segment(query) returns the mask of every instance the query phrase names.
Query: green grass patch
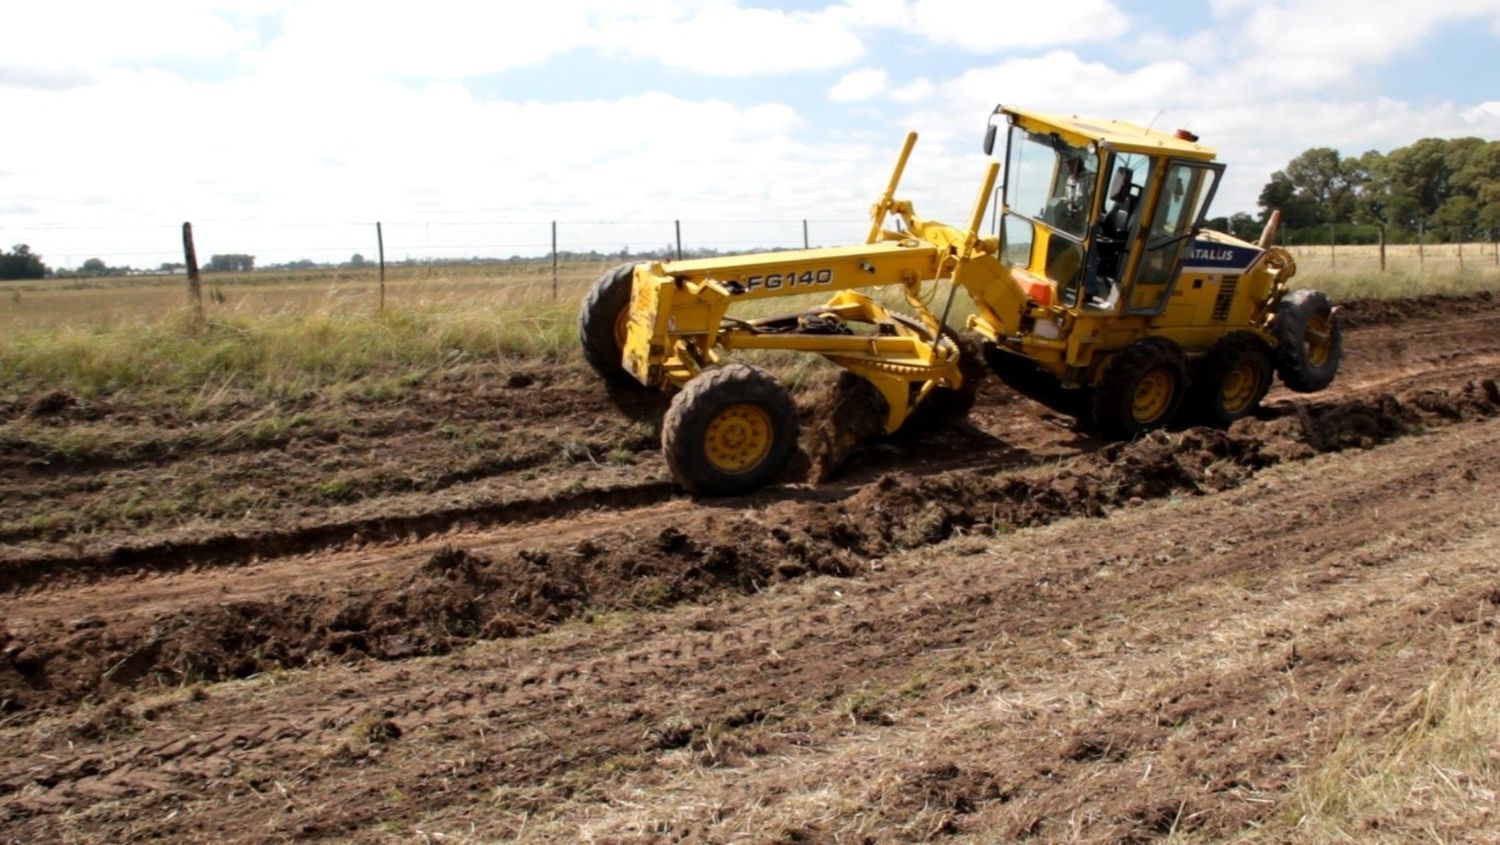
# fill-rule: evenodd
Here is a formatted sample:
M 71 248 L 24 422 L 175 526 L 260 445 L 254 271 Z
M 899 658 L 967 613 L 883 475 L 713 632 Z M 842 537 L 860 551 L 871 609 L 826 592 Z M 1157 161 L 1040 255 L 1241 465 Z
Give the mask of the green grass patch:
M 390 393 L 420 382 L 423 375 L 460 364 L 518 358 L 558 359 L 573 352 L 575 307 L 571 304 L 514 309 L 478 307 L 467 309 L 392 309 L 382 314 L 341 312 L 302 314 L 233 315 L 196 325 L 184 316 L 110 326 L 66 325 L 6 331 L 0 338 L 0 384 L 5 390 L 26 393 L 60 388 L 86 397 L 150 387 L 176 392 L 244 389 L 273 398 L 354 382 L 369 382 L 378 395 L 379 376 L 391 377 Z

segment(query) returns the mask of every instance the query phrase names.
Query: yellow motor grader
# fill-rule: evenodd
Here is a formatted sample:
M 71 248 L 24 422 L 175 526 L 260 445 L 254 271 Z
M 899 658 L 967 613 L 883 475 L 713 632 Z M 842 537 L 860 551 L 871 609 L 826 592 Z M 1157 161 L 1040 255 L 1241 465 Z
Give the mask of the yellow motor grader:
M 662 424 L 663 451 L 676 480 L 695 494 L 726 495 L 753 491 L 775 477 L 797 445 L 798 421 L 789 391 L 765 370 L 730 359 L 738 349 L 796 350 L 819 354 L 867 381 L 884 401 L 883 432 L 895 432 L 924 406 L 966 412 L 981 373 L 970 338 L 977 335 L 992 369 L 1072 395 L 1098 433 L 1124 439 L 1167 424 L 1183 409 L 1205 422 L 1226 424 L 1253 411 L 1269 389 L 1273 371 L 1293 391 L 1314 392 L 1330 384 L 1340 364 L 1341 332 L 1337 311 L 1322 292 L 1289 289 L 1295 266 L 1288 253 L 1271 245 L 1275 216 L 1255 244 L 1201 228 L 1224 166 L 1188 131 L 1169 134 L 1121 121 L 1044 114 L 1001 106 L 990 117 L 983 148 L 991 157 L 970 218 L 962 228 L 919 217 L 895 192 L 917 136 L 909 133 L 885 191 L 874 206 L 867 243 L 851 246 L 624 265 L 596 281 L 582 305 L 578 328 L 585 358 L 604 379 L 617 385 L 677 389 Z M 809 294 L 832 294 L 820 308 L 747 320 L 730 313 L 743 302 Z M 912 314 L 898 313 L 858 290 L 897 285 Z M 949 324 L 954 294 L 962 288 L 972 303 L 965 337 Z M 993 233 L 980 232 L 997 180 L 1000 205 Z M 935 314 L 934 284 L 949 283 L 944 307 Z M 1000 131 L 1006 135 L 1004 166 L 992 157 Z

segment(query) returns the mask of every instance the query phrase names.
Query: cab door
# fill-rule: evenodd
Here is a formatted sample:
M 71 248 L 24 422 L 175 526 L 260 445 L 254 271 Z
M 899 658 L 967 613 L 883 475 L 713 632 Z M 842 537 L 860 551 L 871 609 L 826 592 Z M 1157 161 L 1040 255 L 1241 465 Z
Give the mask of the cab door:
M 1138 235 L 1136 248 L 1138 256 L 1125 310 L 1126 314 L 1159 315 L 1165 309 L 1186 255 L 1197 232 L 1201 229 L 1225 165 L 1209 162 L 1169 159 L 1156 188 L 1148 224 Z

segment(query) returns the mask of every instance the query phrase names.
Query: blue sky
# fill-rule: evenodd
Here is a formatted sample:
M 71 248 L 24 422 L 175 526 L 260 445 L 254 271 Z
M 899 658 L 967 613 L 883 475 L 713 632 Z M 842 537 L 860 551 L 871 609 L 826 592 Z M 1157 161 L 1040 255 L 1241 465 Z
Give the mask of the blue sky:
M 719 246 L 794 243 L 807 217 L 817 243 L 853 240 L 907 128 L 922 134 L 903 192 L 924 215 L 961 221 L 985 164 L 978 147 L 987 115 L 996 102 L 1191 128 L 1230 165 L 1215 211 L 1251 211 L 1268 174 L 1308 146 L 1334 146 L 1348 154 L 1395 147 L 1428 135 L 1500 137 L 1500 1 L 1238 0 L 1151 3 L 1081 0 L 1052 4 L 956 0 L 852 0 L 771 4 L 729 0 L 556 0 L 543 4 L 321 0 L 140 0 L 131 4 L 57 1 L 7 10 L 8 50 L 0 59 L 0 106 L 13 116 L 0 161 L 0 241 L 29 243 L 55 265 L 73 266 L 92 256 L 141 266 L 174 259 L 176 226 L 194 220 L 202 252 L 251 252 L 266 262 L 304 257 L 337 261 L 370 248 L 369 223 L 384 219 L 392 256 L 537 253 L 545 250 L 550 220 L 558 219 L 565 246 L 586 249 L 665 243 L 680 218 L 687 242 Z

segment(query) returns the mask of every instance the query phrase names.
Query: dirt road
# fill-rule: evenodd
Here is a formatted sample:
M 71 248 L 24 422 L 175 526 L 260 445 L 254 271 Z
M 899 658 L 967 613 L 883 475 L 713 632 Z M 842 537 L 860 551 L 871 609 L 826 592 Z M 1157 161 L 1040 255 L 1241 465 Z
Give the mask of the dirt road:
M 1350 306 L 1344 371 L 1333 389 L 1309 398 L 1273 391 L 1264 413 L 1225 432 L 1188 427 L 1125 445 L 1101 443 L 993 384 L 965 426 L 867 448 L 839 480 L 818 487 L 795 480 L 747 499 L 697 502 L 673 492 L 655 452 L 647 397 L 632 421 L 570 367 L 537 368 L 361 402 L 363 425 L 339 427 L 316 415 L 258 438 L 224 435 L 267 419 L 258 409 L 207 423 L 68 397 L 24 397 L 5 408 L 14 435 L 0 449 L 9 532 L 0 555 L 1 841 L 113 842 L 158 839 L 230 841 L 675 842 L 1144 841 L 1170 835 L 1217 839 L 1284 816 L 1290 795 L 1341 741 L 1399 731 L 1436 671 L 1493 655 L 1500 589 L 1500 307 L 1484 297 Z M 187 479 L 271 492 L 262 505 L 194 514 L 162 504 Z M 67 432 L 119 431 L 139 427 L 115 458 L 53 450 Z M 1495 810 L 1493 794 L 1467 817 L 1424 820 L 1457 839 Z M 44 500 L 84 515 L 72 523 L 34 524 L 24 510 Z M 134 521 L 102 506 L 144 489 Z M 331 466 L 358 494 L 321 490 Z

